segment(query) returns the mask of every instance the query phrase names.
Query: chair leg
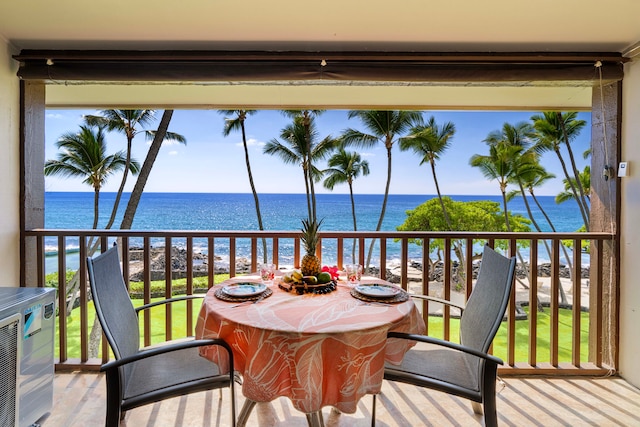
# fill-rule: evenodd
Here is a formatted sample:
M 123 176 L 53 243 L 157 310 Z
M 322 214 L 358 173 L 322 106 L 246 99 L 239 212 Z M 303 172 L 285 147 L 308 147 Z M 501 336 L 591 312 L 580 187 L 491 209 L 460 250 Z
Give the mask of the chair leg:
M 486 396 L 484 402 L 484 418 L 486 427 L 498 427 L 497 416 L 496 403 L 495 399 L 495 395 L 490 396 Z
M 496 396 L 496 389 L 497 365 L 493 363 L 486 363 L 485 368 L 485 373 L 483 391 L 483 403 L 485 426 L 488 427 L 497 427 L 498 425 L 497 419 Z
M 310 427 L 324 427 L 324 425 L 322 417 L 322 412 L 320 411 L 316 411 L 318 412 L 309 413 L 305 414 L 307 419 L 308 425 Z
M 120 392 L 120 379 L 118 369 L 107 370 L 105 375 L 107 396 L 106 409 L 105 427 L 118 427 L 125 414 L 121 407 L 122 399 Z
M 231 410 L 231 425 L 232 427 L 236 427 L 237 420 L 236 419 L 236 408 L 235 387 L 234 382 L 232 379 L 230 382 L 230 388 Z
M 240 412 L 236 425 L 238 427 L 245 427 L 252 410 L 255 407 L 256 403 L 254 400 L 246 399 Z
M 471 402 L 472 408 L 474 413 L 478 415 L 482 415 L 483 414 L 483 410 L 482 405 L 478 402 L 473 401 Z
M 110 407 L 107 403 L 107 408 L 105 422 L 105 427 L 117 427 L 120 425 L 120 421 L 124 418 L 125 412 L 120 410 L 119 405 L 118 407 L 112 406 Z
M 375 394 L 373 394 L 372 413 L 371 426 L 374 427 L 375 427 L 376 421 L 376 409 L 377 395 Z

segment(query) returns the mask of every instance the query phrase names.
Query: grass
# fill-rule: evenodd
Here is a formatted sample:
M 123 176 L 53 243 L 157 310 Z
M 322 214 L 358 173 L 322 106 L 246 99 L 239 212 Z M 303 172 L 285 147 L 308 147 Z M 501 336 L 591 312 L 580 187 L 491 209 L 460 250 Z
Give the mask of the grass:
M 559 309 L 559 343 L 558 356 L 561 363 L 571 361 L 572 319 L 572 311 L 567 309 Z M 537 359 L 538 363 L 550 362 L 550 313 L 547 307 L 544 312 L 538 313 L 537 332 Z M 80 358 L 80 309 L 74 309 L 71 315 L 67 318 L 68 358 Z M 529 320 L 517 320 L 515 334 L 516 338 L 516 351 L 515 358 L 516 362 L 528 362 Z M 186 331 L 186 302 L 172 303 L 172 339 L 193 335 L 193 331 Z M 165 318 L 166 312 L 163 307 L 156 307 L 149 310 L 151 317 L 151 338 L 152 344 L 160 343 L 165 340 Z M 493 354 L 505 360 L 507 356 L 507 325 L 503 322 L 494 341 Z M 581 315 L 581 351 L 580 360 L 588 361 L 588 336 L 589 314 L 584 312 Z M 444 333 L 442 317 L 431 316 L 428 323 L 429 335 L 442 338 Z M 458 337 L 459 331 L 459 319 L 451 319 L 450 337 Z M 90 329 L 93 324 L 95 313 L 93 305 L 90 301 L 88 307 L 88 324 Z M 199 311 L 200 303 L 196 299 L 193 303 L 193 324 L 195 325 Z M 219 283 L 229 277 L 222 275 L 217 275 L 214 283 Z M 139 306 L 143 304 L 143 299 L 132 299 L 134 306 Z M 58 335 L 56 332 L 56 356 L 59 356 Z M 180 279 L 173 282 L 176 287 L 180 285 Z M 135 289 L 140 285 L 131 283 L 131 288 Z M 160 286 L 164 286 L 164 280 L 154 285 Z M 153 302 L 163 297 L 152 298 Z M 204 278 L 205 288 L 206 290 L 206 278 Z M 528 306 L 525 310 L 528 314 Z
M 80 320 L 81 316 L 80 309 L 76 307 L 67 318 L 67 358 L 80 358 Z M 192 335 L 194 331 L 186 331 L 186 314 L 187 302 L 172 303 L 172 338 L 176 339 Z M 165 341 L 165 320 L 166 312 L 163 306 L 147 310 L 151 317 L 151 339 L 153 345 Z M 154 301 L 164 299 L 165 280 L 150 282 L 151 295 L 163 295 L 150 299 Z M 200 277 L 193 279 L 194 294 L 199 292 L 205 293 L 208 288 L 208 277 Z M 185 295 L 186 285 L 186 279 L 177 279 L 172 281 L 173 296 Z M 144 282 L 130 282 L 130 291 L 132 295 L 142 295 L 144 288 Z M 95 317 L 95 311 L 92 301 L 88 301 L 88 330 L 91 330 Z M 199 312 L 200 302 L 196 300 L 192 302 L 194 325 Z M 58 323 L 56 323 L 55 347 L 56 357 L 59 357 L 59 336 Z M 229 274 L 219 274 L 214 276 L 214 283 L 217 284 L 229 278 Z M 57 274 L 54 273 L 55 278 L 47 277 L 48 286 L 57 286 Z M 133 307 L 138 307 L 144 304 L 143 299 L 132 297 Z M 142 327 L 143 323 L 141 317 L 141 343 L 143 331 Z M 67 275 L 68 280 L 73 276 L 73 272 Z
M 551 316 L 549 308 L 545 308 L 543 312 L 538 312 L 537 326 L 536 359 L 538 363 L 548 363 L 550 359 Z M 558 358 L 560 363 L 572 361 L 572 311 L 568 309 L 559 309 Z M 515 352 L 515 362 L 528 362 L 529 344 L 529 320 L 516 320 L 515 339 L 516 343 Z M 580 325 L 580 361 L 588 361 L 588 355 L 589 313 L 582 311 Z M 507 323 L 503 322 L 493 342 L 493 354 L 506 361 L 507 355 Z M 442 317 L 436 316 L 429 316 L 428 334 L 434 337 L 443 338 L 444 334 Z M 452 341 L 458 342 L 459 330 L 459 319 L 451 319 L 450 326 L 450 336 Z M 524 306 L 524 310 L 528 315 L 530 307 Z

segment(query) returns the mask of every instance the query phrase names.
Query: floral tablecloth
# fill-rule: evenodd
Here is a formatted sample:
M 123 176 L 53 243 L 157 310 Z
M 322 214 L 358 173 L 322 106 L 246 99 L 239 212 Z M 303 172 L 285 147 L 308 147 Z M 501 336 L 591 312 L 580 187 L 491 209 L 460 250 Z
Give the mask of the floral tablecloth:
M 399 364 L 410 346 L 401 340 L 385 339 L 388 331 L 423 333 L 425 326 L 420 313 L 412 301 L 389 305 L 363 302 L 351 296 L 349 287 L 340 282 L 337 291 L 322 295 L 309 294 L 299 295 L 286 292 L 272 285 L 273 295 L 255 304 L 249 303 L 241 305 L 220 300 L 213 295 L 219 286 L 248 279 L 240 276 L 210 289 L 203 303 L 196 326 L 196 338 L 221 337 L 230 344 L 234 353 L 235 369 L 243 375 L 242 391 L 245 397 L 256 402 L 267 402 L 282 396 L 288 396 L 296 409 L 306 413 L 316 412 L 325 406 L 332 406 L 345 413 L 355 413 L 358 400 L 366 394 L 378 393 L 382 385 L 385 361 Z M 201 349 L 201 355 L 220 364 L 222 369 L 228 369 L 224 360 L 219 360 L 215 347 Z M 376 281 L 380 279 L 363 279 L 363 283 Z

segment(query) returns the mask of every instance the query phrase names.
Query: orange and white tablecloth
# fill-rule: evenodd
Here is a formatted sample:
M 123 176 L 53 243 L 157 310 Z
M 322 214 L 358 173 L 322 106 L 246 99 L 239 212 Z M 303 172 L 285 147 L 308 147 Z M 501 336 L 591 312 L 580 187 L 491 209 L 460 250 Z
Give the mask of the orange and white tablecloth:
M 272 285 L 273 295 L 255 304 L 247 303 L 240 305 L 220 300 L 214 296 L 215 289 L 225 284 L 248 280 L 239 276 L 210 289 L 203 303 L 196 326 L 196 338 L 223 338 L 233 348 L 235 369 L 243 375 L 242 391 L 245 397 L 256 402 L 267 402 L 282 396 L 289 396 L 294 407 L 305 413 L 317 412 L 325 406 L 332 406 L 345 413 L 354 413 L 359 399 L 366 394 L 379 393 L 383 379 L 385 361 L 399 364 L 409 347 L 405 341 L 385 338 L 389 330 L 424 334 L 425 326 L 421 315 L 411 300 L 393 305 L 368 304 L 351 296 L 347 286 L 339 282 L 338 290 L 324 295 L 288 293 Z M 201 355 L 219 363 L 216 348 L 201 348 Z M 221 365 L 221 369 L 227 370 L 228 366 Z

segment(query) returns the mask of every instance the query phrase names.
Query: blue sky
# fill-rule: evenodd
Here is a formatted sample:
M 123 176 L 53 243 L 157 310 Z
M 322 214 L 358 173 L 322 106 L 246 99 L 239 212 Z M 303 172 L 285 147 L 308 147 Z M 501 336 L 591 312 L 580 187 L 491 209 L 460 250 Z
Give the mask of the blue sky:
M 186 136 L 187 144 L 165 144 L 160 151 L 145 190 L 149 192 L 185 192 L 250 193 L 240 132 L 225 137 L 221 134 L 225 118 L 215 110 L 175 110 L 169 130 Z M 424 111 L 425 120 L 432 114 L 439 125 L 451 120 L 457 128 L 450 148 L 435 166 L 442 193 L 446 195 L 500 195 L 498 185 L 485 179 L 478 170 L 468 165 L 472 154 L 488 154 L 488 149 L 483 140 L 492 131 L 500 129 L 505 121 L 514 124 L 520 121 L 527 121 L 538 111 L 516 112 L 486 111 Z M 281 129 L 291 121 L 276 110 L 262 110 L 246 120 L 247 137 L 249 142 L 251 166 L 258 193 L 305 193 L 302 172 L 299 166 L 285 165 L 278 158 L 263 154 L 263 147 L 266 142 L 279 136 Z M 400 151 L 396 144 L 393 150 L 391 194 L 436 194 L 429 165 L 419 165 L 420 159 L 413 153 Z M 46 138 L 45 159 L 54 159 L 57 153 L 55 142 L 66 132 L 78 130 L 83 114 L 96 114 L 97 110 L 47 110 L 45 136 Z M 354 192 L 362 194 L 384 194 L 387 161 L 385 147 L 381 145 L 358 152 L 370 163 L 370 176 L 358 178 L 354 184 Z M 357 119 L 347 119 L 347 112 L 343 110 L 326 111 L 316 120 L 320 136 L 338 136 L 343 129 L 350 127 L 365 130 Z M 555 195 L 562 190 L 562 171 L 555 153 L 547 153 L 542 158 L 542 164 L 558 177 L 537 191 L 538 195 Z M 77 178 L 45 177 L 45 191 L 93 191 Z M 581 134 L 572 144 L 580 171 L 588 163 L 581 155 L 590 145 L 590 112 L 581 112 L 579 118 L 588 121 Z M 133 157 L 142 163 L 149 147 L 142 134 L 133 139 Z M 120 134 L 110 134 L 107 140 L 111 152 L 125 149 L 126 140 Z M 101 191 L 117 191 L 121 176 L 113 175 Z M 346 185 L 334 187 L 334 193 L 349 193 Z M 317 193 L 329 192 L 323 186 L 317 186 Z M 131 191 L 134 181 L 130 178 L 126 190 Z M 158 110 L 155 127 L 159 121 L 163 110 Z

